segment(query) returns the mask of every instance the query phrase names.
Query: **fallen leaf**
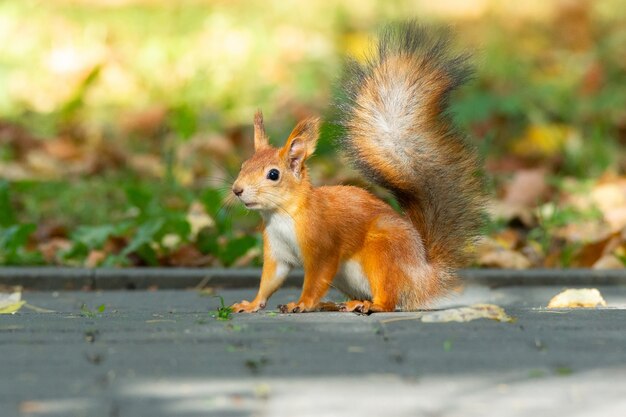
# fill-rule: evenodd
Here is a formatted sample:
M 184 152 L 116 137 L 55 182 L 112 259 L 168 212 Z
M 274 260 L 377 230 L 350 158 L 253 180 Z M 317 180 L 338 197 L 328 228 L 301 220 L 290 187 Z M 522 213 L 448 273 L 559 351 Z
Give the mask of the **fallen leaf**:
M 191 244 L 185 244 L 180 246 L 175 250 L 173 251 L 163 260 L 166 265 L 181 267 L 195 267 L 208 266 L 212 264 L 214 260 L 214 257 L 210 255 L 203 255 L 196 247 Z
M 522 254 L 513 250 L 505 248 L 500 245 L 495 241 L 486 237 L 477 247 L 477 259 L 479 265 L 487 267 L 513 269 L 525 269 L 531 267 L 531 262 Z
M 15 291 L 11 293 L 0 293 L 0 314 L 12 314 L 18 311 L 25 303 L 25 301 L 21 299 L 21 291 Z
M 84 262 L 84 266 L 88 268 L 94 268 L 100 265 L 105 260 L 107 256 L 106 252 L 100 250 L 94 249 L 89 252 L 87 257 Z
M 57 255 L 60 251 L 69 250 L 73 244 L 68 239 L 62 238 L 53 238 L 49 240 L 38 245 L 38 249 L 47 263 L 54 264 L 58 262 Z
M 70 138 L 64 137 L 60 137 L 42 142 L 43 147 L 48 154 L 52 157 L 59 160 L 75 160 L 80 158 L 84 155 L 82 151 Z
M 554 3 L 556 7 L 552 23 L 554 30 L 554 41 L 556 45 L 563 46 L 575 51 L 587 51 L 595 44 L 594 37 L 594 23 L 592 8 L 593 2 L 588 1 L 568 0 L 564 0 Z
M 604 218 L 611 228 L 612 231 L 619 231 L 626 226 L 626 179 L 621 178 L 615 179 L 605 179 L 595 186 L 591 193 L 591 199 L 595 205 L 602 213 Z
M 613 232 L 612 232 L 607 224 L 597 220 L 592 221 L 585 221 L 573 223 L 570 223 L 562 227 L 556 228 L 553 233 L 554 237 L 563 239 L 568 242 L 577 243 L 581 243 L 585 245 L 597 243 L 611 236 Z
M 548 304 L 547 308 L 593 308 L 599 306 L 606 306 L 606 303 L 599 291 L 594 288 L 588 288 L 586 289 L 567 289 L 553 297 Z
M 164 175 L 166 170 L 161 157 L 156 155 L 148 154 L 133 154 L 128 158 L 128 162 L 131 168 L 142 175 L 158 178 L 162 178 Z
M 614 234 L 612 234 L 596 242 L 591 242 L 586 244 L 576 251 L 573 258 L 572 265 L 576 267 L 584 267 L 589 268 L 596 264 L 600 259 L 609 254 L 609 252 L 616 248 L 619 244 L 620 238 Z
M 160 105 L 156 105 L 151 107 L 142 109 L 131 113 L 122 118 L 121 122 L 121 126 L 125 134 L 136 134 L 140 135 L 144 138 L 151 138 L 155 136 L 163 126 L 166 120 L 167 114 L 167 108 Z
M 533 212 L 533 208 L 516 204 L 509 204 L 502 201 L 495 201 L 489 206 L 488 210 L 490 215 L 493 219 L 499 219 L 508 222 L 512 222 L 513 220 L 517 220 L 522 224 L 528 228 L 534 227 L 537 222 Z
M 507 185 L 505 189 L 504 203 L 509 205 L 527 207 L 534 207 L 547 195 L 549 188 L 546 179 L 547 171 L 542 167 L 537 169 L 530 169 L 520 170 L 516 172 L 512 179 Z
M 610 209 L 609 209 L 604 212 L 604 217 L 606 221 L 611 228 L 612 231 L 620 231 L 626 227 L 626 205 Z
M 12 151 L 15 155 L 16 159 L 20 160 L 26 156 L 31 150 L 41 148 L 43 141 L 33 136 L 23 126 L 3 120 L 0 123 L 0 145 L 10 147 Z
M 520 232 L 511 228 L 507 228 L 491 236 L 493 240 L 497 242 L 500 246 L 506 249 L 514 249 L 517 247 L 521 240 Z
M 592 269 L 602 270 L 603 269 L 623 269 L 625 266 L 623 262 L 613 254 L 608 254 L 603 256 L 599 259 L 592 265 Z
M 38 179 L 58 179 L 62 177 L 65 165 L 57 159 L 52 157 L 46 152 L 42 150 L 33 150 L 26 155 L 26 166 L 35 174 Z
M 554 156 L 560 153 L 565 145 L 576 133 L 571 127 L 558 124 L 547 124 L 543 125 L 532 125 L 528 127 L 524 135 L 516 140 L 512 146 L 512 150 L 514 154 L 527 157 L 549 157 Z
M 449 309 L 427 313 L 424 314 L 421 318 L 422 322 L 430 323 L 453 322 L 468 322 L 474 320 L 483 318 L 505 322 L 513 322 L 514 318 L 508 316 L 503 308 L 492 304 L 476 304 L 471 306 Z

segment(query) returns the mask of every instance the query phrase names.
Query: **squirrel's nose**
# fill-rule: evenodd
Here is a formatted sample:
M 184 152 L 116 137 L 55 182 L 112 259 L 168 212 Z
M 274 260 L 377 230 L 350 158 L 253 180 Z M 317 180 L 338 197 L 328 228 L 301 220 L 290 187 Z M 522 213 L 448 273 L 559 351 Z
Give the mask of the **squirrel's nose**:
M 238 186 L 233 186 L 232 190 L 233 192 L 236 196 L 240 196 L 243 192 L 243 188 L 242 188 Z

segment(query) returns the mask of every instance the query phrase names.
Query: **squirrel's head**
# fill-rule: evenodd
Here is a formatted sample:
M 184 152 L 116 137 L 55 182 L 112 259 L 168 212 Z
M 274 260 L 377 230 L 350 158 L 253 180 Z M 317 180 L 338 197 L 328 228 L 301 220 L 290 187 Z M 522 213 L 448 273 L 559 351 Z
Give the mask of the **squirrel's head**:
M 282 148 L 276 148 L 271 146 L 264 128 L 262 112 L 257 111 L 254 120 L 254 142 L 255 152 L 253 156 L 243 163 L 239 174 L 232 188 L 233 193 L 242 201 L 247 208 L 255 210 L 270 211 L 286 207 L 300 196 L 303 190 L 303 186 L 308 184 L 305 162 L 314 152 L 318 137 L 319 120 L 315 118 L 306 119 L 298 123 L 289 136 Z

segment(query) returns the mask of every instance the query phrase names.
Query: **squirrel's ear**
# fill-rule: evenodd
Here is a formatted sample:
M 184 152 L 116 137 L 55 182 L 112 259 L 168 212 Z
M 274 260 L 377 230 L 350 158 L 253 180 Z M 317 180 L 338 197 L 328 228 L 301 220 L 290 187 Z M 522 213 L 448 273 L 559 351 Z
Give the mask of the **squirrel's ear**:
M 257 110 L 254 117 L 254 141 L 255 151 L 265 147 L 269 146 L 269 140 L 265 132 L 264 126 L 263 117 L 261 110 Z
M 303 162 L 314 153 L 318 138 L 319 122 L 319 118 L 308 118 L 298 123 L 290 135 L 280 152 L 280 156 L 286 159 L 290 168 L 298 178 L 302 170 Z

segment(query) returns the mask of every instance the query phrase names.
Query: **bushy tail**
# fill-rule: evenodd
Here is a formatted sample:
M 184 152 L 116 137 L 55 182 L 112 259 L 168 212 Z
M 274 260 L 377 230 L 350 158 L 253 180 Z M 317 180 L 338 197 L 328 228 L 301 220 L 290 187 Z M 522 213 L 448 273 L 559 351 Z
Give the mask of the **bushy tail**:
M 429 262 L 445 275 L 467 262 L 467 245 L 477 236 L 480 227 L 483 197 L 478 155 L 462 134 L 453 127 L 448 112 L 448 98 L 451 92 L 470 77 L 467 55 L 451 55 L 448 35 L 435 36 L 413 22 L 386 28 L 381 34 L 375 55 L 363 64 L 350 62 L 343 86 L 348 100 L 339 106 L 344 112 L 342 122 L 347 131 L 341 144 L 357 168 L 372 181 L 392 191 L 408 216 L 423 238 Z

